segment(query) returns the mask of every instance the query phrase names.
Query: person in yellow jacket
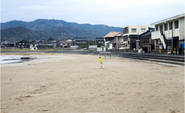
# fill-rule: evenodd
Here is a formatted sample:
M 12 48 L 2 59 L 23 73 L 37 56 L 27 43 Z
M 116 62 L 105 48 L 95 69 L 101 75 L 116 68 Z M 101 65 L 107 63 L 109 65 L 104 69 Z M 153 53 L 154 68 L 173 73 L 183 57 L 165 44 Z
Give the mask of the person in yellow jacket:
M 102 69 L 102 58 L 104 57 L 99 57 L 99 61 L 97 62 L 100 62 L 100 66 Z

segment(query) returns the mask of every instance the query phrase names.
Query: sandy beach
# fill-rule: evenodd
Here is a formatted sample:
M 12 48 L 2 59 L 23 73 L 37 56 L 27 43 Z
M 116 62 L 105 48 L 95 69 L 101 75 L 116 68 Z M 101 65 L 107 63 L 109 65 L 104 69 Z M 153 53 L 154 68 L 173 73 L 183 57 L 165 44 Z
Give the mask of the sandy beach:
M 152 63 L 150 63 L 121 58 L 103 58 L 103 69 L 100 69 L 100 65 L 98 62 L 98 56 L 86 55 L 58 54 L 35 53 L 31 54 L 21 54 L 21 55 L 33 57 L 37 57 L 37 59 L 21 63 L 5 64 L 1 64 L 1 112 L 4 113 L 184 113 L 184 66 L 179 66 L 175 67 Z M 4 56 L 8 54 L 0 54 Z

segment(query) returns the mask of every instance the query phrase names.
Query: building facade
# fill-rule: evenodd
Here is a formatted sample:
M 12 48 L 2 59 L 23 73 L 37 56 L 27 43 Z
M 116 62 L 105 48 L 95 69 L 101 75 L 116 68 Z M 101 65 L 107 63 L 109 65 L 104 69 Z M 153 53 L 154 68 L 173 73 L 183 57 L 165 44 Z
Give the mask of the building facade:
M 154 40 L 151 39 L 151 35 L 152 31 L 150 30 L 149 30 L 145 32 L 140 35 L 140 48 L 142 48 L 142 49 L 145 53 L 149 53 L 154 50 Z
M 74 37 L 73 40 L 73 45 L 78 46 L 82 45 L 87 43 L 88 40 L 87 37 Z
M 94 41 L 98 41 L 100 43 L 104 44 L 104 38 L 102 37 L 96 37 L 95 36 Z
M 184 26 L 185 26 L 184 19 L 185 14 L 184 13 L 182 14 L 165 19 L 157 22 L 152 23 L 152 24 L 150 25 L 155 26 L 155 30 L 156 31 L 152 32 L 152 39 L 155 40 L 155 49 L 156 51 L 160 51 L 161 49 L 166 52 L 173 52 L 175 48 L 176 49 L 180 49 L 179 53 L 180 52 L 184 51 L 184 47 L 183 47 L 185 39 Z
M 123 33 L 119 33 L 113 37 L 116 37 L 114 38 L 115 42 L 115 49 L 118 50 L 121 48 L 123 48 Z
M 116 36 L 119 37 L 119 34 L 123 34 L 121 32 L 110 32 L 102 38 L 104 38 L 104 42 L 105 42 L 105 47 L 107 50 L 113 50 L 115 48 L 116 42 L 115 41 Z M 117 35 L 118 35 L 118 36 Z
M 145 32 L 149 29 L 148 25 L 137 25 L 133 26 L 126 26 L 122 29 L 124 29 L 123 35 L 123 39 L 124 47 L 131 50 L 136 49 L 138 49 L 140 41 L 139 39 L 139 35 Z
M 21 41 L 16 43 L 16 47 L 19 48 L 30 48 L 30 44 L 29 41 L 25 40 L 23 40 Z

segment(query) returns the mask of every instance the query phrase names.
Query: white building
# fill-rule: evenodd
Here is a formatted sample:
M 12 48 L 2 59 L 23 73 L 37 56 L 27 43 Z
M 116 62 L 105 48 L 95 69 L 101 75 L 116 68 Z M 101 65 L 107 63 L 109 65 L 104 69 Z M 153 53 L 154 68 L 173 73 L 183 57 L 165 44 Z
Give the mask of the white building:
M 30 50 L 38 50 L 37 45 L 38 44 L 30 44 Z
M 156 22 L 152 23 L 151 26 L 155 26 L 155 31 L 151 33 L 153 34 L 151 35 L 153 40 L 155 40 L 155 48 L 157 52 L 159 49 L 163 49 L 168 51 L 166 52 L 172 52 L 174 48 L 179 48 L 179 44 L 182 43 L 184 43 L 185 36 L 184 29 L 185 31 L 184 26 L 185 26 L 184 19 L 185 14 L 182 14 L 172 17 Z
M 149 31 L 149 29 L 148 25 L 136 25 L 132 26 L 125 26 L 123 29 L 125 30 L 123 34 L 124 42 L 122 43 L 124 43 L 126 48 L 128 48 L 132 50 L 133 48 L 137 48 L 136 45 L 139 46 L 139 41 L 138 37 L 139 39 L 139 35 L 147 31 L 148 29 Z M 137 40 L 138 42 L 134 42 Z

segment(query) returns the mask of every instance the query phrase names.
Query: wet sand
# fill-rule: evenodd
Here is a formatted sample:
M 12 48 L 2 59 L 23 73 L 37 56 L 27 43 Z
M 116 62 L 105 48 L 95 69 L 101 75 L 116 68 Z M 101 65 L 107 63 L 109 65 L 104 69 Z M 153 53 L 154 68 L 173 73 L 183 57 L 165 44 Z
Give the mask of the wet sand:
M 1 65 L 1 112 L 4 113 L 184 113 L 184 67 L 182 66 L 174 67 L 151 63 L 144 62 L 121 58 L 103 58 L 103 69 L 100 69 L 100 65 L 98 62 L 98 56 L 84 55 L 51 54 L 40 53 L 38 54 L 32 53 L 34 54 L 20 54 L 22 55 L 40 58 L 23 63 L 5 64 Z

